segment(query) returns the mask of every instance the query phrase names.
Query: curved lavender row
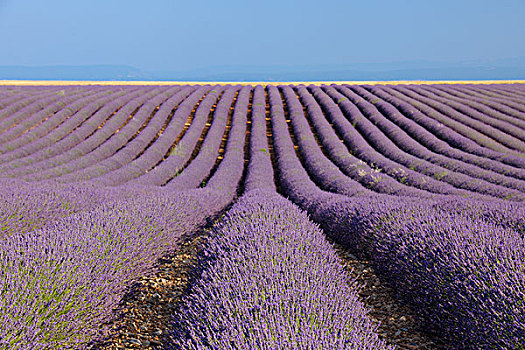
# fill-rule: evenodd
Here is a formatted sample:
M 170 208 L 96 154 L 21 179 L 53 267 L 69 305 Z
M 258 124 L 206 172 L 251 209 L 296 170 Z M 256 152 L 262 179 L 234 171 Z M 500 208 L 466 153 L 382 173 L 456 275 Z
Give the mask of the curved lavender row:
M 70 94 L 59 94 L 52 92 L 47 92 L 18 103 L 15 105 L 20 105 L 20 108 L 6 118 L 3 119 L 0 123 L 1 135 L 25 119 L 42 110 L 59 102 L 63 99 L 66 98 L 84 93 L 86 89 L 76 89 L 74 90 L 69 90 Z M 4 111 L 9 113 L 9 110 Z
M 27 91 L 10 92 L 2 90 L 0 100 L 0 108 L 2 109 L 6 107 L 15 102 L 28 97 L 32 95 Z
M 476 97 L 471 96 L 467 99 L 460 99 L 449 93 L 447 88 L 433 87 L 426 86 L 421 87 L 421 91 L 426 91 L 431 94 L 431 98 L 450 106 L 471 118 L 479 121 L 496 129 L 496 133 L 501 131 L 513 137 L 522 142 L 525 140 L 525 121 L 516 119 L 484 105 L 478 102 Z
M 470 196 L 472 193 L 465 190 L 456 188 L 449 184 L 438 180 L 414 170 L 408 166 L 414 166 L 416 169 L 421 168 L 420 160 L 414 157 L 407 156 L 397 151 L 395 145 L 381 132 L 377 132 L 375 126 L 362 115 L 359 109 L 333 87 L 324 86 L 323 89 L 339 106 L 340 110 L 338 114 L 327 114 L 328 119 L 332 122 L 344 140 L 347 146 L 353 152 L 360 158 L 378 167 L 399 181 L 424 190 L 442 194 L 449 194 Z M 430 174 L 435 175 L 436 171 Z M 369 140 L 373 146 L 369 145 Z
M 42 100 L 51 96 L 58 96 L 54 88 L 52 91 L 47 90 L 40 93 L 40 94 L 29 96 L 10 105 L 0 111 L 0 129 L 4 130 L 9 127 L 12 123 L 10 122 L 17 114 L 18 116 L 20 111 L 26 109 L 27 113 L 33 113 L 33 106 L 31 104 Z
M 162 160 L 173 145 L 177 137 L 183 129 L 186 119 L 182 118 L 172 119 L 172 120 L 162 134 L 144 151 L 144 148 L 140 149 L 143 153 L 138 157 L 120 168 L 106 174 L 98 178 L 91 180 L 99 184 L 115 186 L 136 178 L 146 173 Z M 191 141 L 183 145 L 188 147 L 182 147 L 176 148 L 172 151 L 177 153 L 177 159 L 186 159 L 185 162 L 190 159 L 194 148 L 208 119 L 212 107 L 218 100 L 225 87 L 215 87 L 215 90 L 210 90 L 199 105 L 195 114 L 192 124 L 184 136 L 188 136 L 185 141 Z M 188 104 L 187 108 L 192 109 L 194 105 Z M 185 112 L 182 116 L 188 116 Z M 198 100 L 201 96 L 194 98 Z M 177 146 L 181 146 L 180 142 Z M 175 156 L 172 152 L 171 156 Z
M 347 176 L 323 154 L 305 118 L 303 108 L 293 89 L 288 86 L 281 87 L 288 111 L 288 115 L 300 156 L 304 167 L 307 171 L 313 181 L 321 188 L 327 191 L 341 194 L 351 196 L 370 193 L 370 191 L 364 187 L 358 182 Z
M 54 145 L 46 147 L 41 147 L 41 151 L 32 154 L 26 158 L 27 165 L 8 172 L 11 175 L 19 176 L 38 172 L 37 176 L 42 176 L 42 171 L 55 167 L 73 159 L 80 157 L 93 149 L 107 139 L 126 119 L 140 104 L 138 101 L 142 100 L 146 100 L 147 96 L 153 97 L 145 91 L 135 91 L 120 97 L 107 103 L 84 123 L 74 130 L 66 137 Z M 99 141 L 93 145 L 90 141 L 94 140 Z M 106 136 L 102 138 L 98 137 L 100 135 Z
M 398 246 L 385 249 L 388 254 L 397 255 L 399 260 L 395 260 L 391 257 L 381 259 L 382 255 L 372 255 L 377 268 L 394 286 L 405 281 L 412 283 L 415 287 L 397 289 L 400 294 L 415 290 L 414 294 L 405 294 L 405 298 L 420 310 L 423 315 L 427 315 L 426 322 L 445 330 L 449 327 L 454 330 L 452 344 L 463 343 L 478 339 L 484 334 L 470 333 L 457 333 L 457 329 L 468 330 L 473 323 L 468 310 L 475 309 L 479 313 L 475 321 L 496 329 L 498 324 L 512 332 L 512 322 L 507 322 L 497 310 L 501 303 L 506 304 L 511 316 L 520 320 L 520 309 L 511 309 L 515 304 L 508 304 L 509 300 L 519 303 L 521 292 L 511 293 L 509 298 L 504 297 L 492 299 L 497 303 L 495 308 L 485 304 L 485 299 L 477 297 L 484 288 L 490 287 L 491 277 L 481 280 L 476 290 L 463 282 L 462 275 L 453 275 L 458 282 L 453 284 L 448 278 L 446 286 L 454 286 L 454 290 L 443 288 L 442 282 L 455 267 L 463 267 L 465 261 L 477 262 L 485 256 L 480 251 L 498 251 L 496 247 L 490 247 L 491 244 L 498 244 L 498 240 L 484 240 L 491 237 L 481 237 L 481 242 L 476 241 L 472 242 L 468 236 L 463 237 L 458 246 L 467 244 L 468 248 L 463 251 L 473 255 L 466 258 L 462 257 L 449 266 L 436 268 L 440 273 L 429 273 L 428 266 L 432 266 L 433 250 L 420 245 L 407 245 L 410 249 L 406 248 L 401 234 L 394 236 L 395 231 L 382 232 L 384 225 L 377 228 L 377 235 L 384 234 L 387 238 L 382 240 L 371 233 L 367 224 L 370 219 L 381 218 L 388 213 L 388 204 L 405 209 L 407 213 L 419 213 L 424 217 L 433 203 L 442 203 L 455 197 L 436 196 L 432 201 L 406 197 L 381 195 L 348 197 L 321 192 L 317 188 L 305 186 L 301 182 L 293 180 L 298 176 L 287 160 L 280 162 L 284 148 L 278 137 L 278 130 L 274 127 L 275 145 L 281 182 L 290 198 L 308 212 L 316 222 L 320 223 L 327 234 L 361 254 L 371 256 L 372 249 L 387 243 Z M 475 230 L 481 227 L 476 221 L 470 222 L 463 221 L 458 226 L 450 227 L 443 223 L 449 233 L 449 237 L 434 235 L 435 241 L 442 246 L 459 241 L 452 239 L 465 227 Z M 386 266 L 397 264 L 411 269 L 412 274 L 404 274 L 390 273 Z M 437 302 L 425 306 L 424 300 L 429 300 L 427 289 L 435 285 Z M 507 276 L 509 271 L 495 269 L 494 260 L 489 256 L 492 275 Z M 435 316 L 451 310 L 451 316 L 440 323 Z M 447 213 L 451 205 L 446 205 L 436 218 Z M 497 232 L 496 237 L 502 229 L 491 224 L 487 224 Z M 483 317 L 484 312 L 492 313 L 490 320 Z M 495 337 L 486 337 L 492 342 L 487 349 L 494 345 Z M 474 262 L 470 267 L 473 272 L 477 271 L 477 266 Z M 473 306 L 464 300 L 478 300 Z M 424 257 L 414 265 L 414 257 Z M 425 235 L 417 242 L 424 243 L 427 236 Z M 512 264 L 514 257 L 507 257 L 507 261 Z M 457 202 L 464 203 L 466 199 L 460 198 Z M 393 236 L 391 240 L 387 240 L 388 234 Z M 512 287 L 513 283 L 508 281 L 507 286 Z M 440 223 L 433 226 L 439 230 Z M 449 252 L 447 247 L 440 250 Z M 488 216 L 493 212 L 489 208 Z M 419 230 L 412 228 L 418 234 Z M 499 323 L 493 322 L 499 318 Z M 520 225 L 523 226 L 523 217 Z M 414 234 L 416 241 L 418 236 Z
M 271 191 L 275 191 L 275 177 L 271 159 L 266 127 L 266 99 L 264 87 L 257 85 L 253 91 L 252 108 L 250 134 L 248 153 L 249 157 L 249 161 L 246 172 L 246 177 L 244 187 L 245 192 L 254 189 L 266 189 Z
M 495 173 L 482 170 L 476 167 L 471 168 L 459 162 L 455 163 L 448 158 L 431 153 L 408 135 L 397 125 L 386 118 L 380 113 L 375 106 L 345 87 L 334 87 L 353 103 L 358 108 L 359 114 L 355 115 L 347 115 L 361 133 L 365 135 L 370 134 L 367 138 L 373 147 L 389 158 L 409 168 L 457 187 L 474 192 L 507 199 L 524 200 L 525 196 L 519 191 L 496 185 L 478 178 L 488 179 L 499 183 L 500 179 L 493 180 L 492 176 L 499 177 Z M 523 182 L 503 178 L 507 183 L 523 191 Z M 361 116 L 368 119 L 360 119 Z
M 516 95 L 512 92 L 516 90 L 508 90 L 501 86 L 489 86 L 481 88 L 477 86 L 468 86 L 468 89 L 460 90 L 465 93 L 476 93 L 478 96 L 496 101 L 502 105 L 506 106 L 507 110 L 511 109 L 517 111 L 521 114 L 525 113 L 525 96 L 521 95 Z
M 488 90 L 479 89 L 477 85 L 458 86 L 452 85 L 444 89 L 437 85 L 433 85 L 433 87 L 438 88 L 448 94 L 453 96 L 456 101 L 473 101 L 478 105 L 482 105 L 482 107 L 492 109 L 497 111 L 497 113 L 510 123 L 515 123 L 522 128 L 525 124 L 525 106 L 519 103 L 514 103 L 512 98 L 498 93 L 493 94 Z M 500 92 L 502 90 L 496 90 Z
M 508 94 L 514 98 L 515 99 L 512 100 L 521 105 L 525 105 L 525 103 L 523 100 L 525 97 L 525 90 L 521 90 L 517 87 L 517 83 L 516 86 L 510 87 L 502 87 Z M 496 88 L 490 87 L 492 91 L 496 90 Z
M 414 139 L 431 151 L 446 156 L 449 161 L 456 163 L 455 159 L 467 164 L 473 164 L 479 167 L 519 179 L 525 181 L 525 170 L 507 165 L 500 162 L 482 157 L 453 148 L 446 142 L 440 139 L 422 125 L 404 114 L 411 106 L 403 102 L 395 103 L 397 100 L 386 101 L 378 98 L 363 87 L 357 86 L 348 87 L 354 92 L 364 98 L 371 103 L 386 117 L 396 125 L 401 128 Z M 499 180 L 504 182 L 503 179 Z
M 62 154 L 55 158 L 51 158 L 48 162 L 43 161 L 43 165 L 50 168 L 26 175 L 22 178 L 27 181 L 36 181 L 48 179 L 84 169 L 111 156 L 116 150 L 125 145 L 132 136 L 119 137 L 120 130 L 125 133 L 120 135 L 134 135 L 147 120 L 149 116 L 147 113 L 139 113 L 144 103 L 151 99 L 158 98 L 158 95 L 164 93 L 164 99 L 166 95 L 167 88 L 157 88 L 150 94 L 143 95 L 134 100 L 115 115 L 115 124 L 111 120 L 93 135 L 89 139 L 85 140 L 72 149 Z M 137 113 L 130 117 L 136 109 Z M 123 125 L 120 123 L 125 120 Z
M 46 122 L 14 141 L 21 141 L 16 143 L 16 150 L 0 156 L 5 162 L 0 168 L 0 172 L 16 174 L 18 168 L 25 167 L 34 163 L 56 155 L 74 146 L 70 141 L 77 142 L 81 142 L 85 137 L 85 135 L 77 135 L 78 132 L 90 127 L 94 129 L 101 123 L 96 124 L 100 118 L 107 117 L 111 110 L 112 105 L 109 103 L 115 99 L 120 100 L 127 95 L 122 96 L 123 93 L 113 93 L 109 96 L 105 93 L 98 94 L 84 98 L 71 105 L 62 113 L 57 113 Z M 16 168 L 15 173 L 10 171 Z
M 339 109 L 335 102 L 320 90 L 313 86 L 309 86 L 312 90 L 310 93 L 303 85 L 296 88 L 302 103 L 306 108 L 308 117 L 323 148 L 327 153 L 331 161 L 335 163 L 346 175 L 359 182 L 365 187 L 377 192 L 390 194 L 418 196 L 422 197 L 431 195 L 431 193 L 414 187 L 408 186 L 397 181 L 387 174 L 378 170 L 370 167 L 362 160 L 353 156 L 340 140 L 339 137 L 326 119 L 321 107 L 329 113 L 338 113 Z
M 519 89 L 512 85 L 519 85 L 517 84 L 508 85 L 506 84 L 493 84 L 477 88 L 477 91 L 479 91 L 490 96 L 495 96 L 506 101 L 510 100 L 515 103 L 521 106 L 524 105 L 523 98 L 525 98 L 525 93 L 520 93 Z
M 371 121 L 401 149 L 406 152 L 421 159 L 426 163 L 430 162 L 451 171 L 447 174 L 440 172 L 440 179 L 450 183 L 454 186 L 471 190 L 480 193 L 504 197 L 520 193 L 503 187 L 500 185 L 525 192 L 525 182 L 506 177 L 500 174 L 480 168 L 471 164 L 465 163 L 436 153 L 433 148 L 427 148 L 419 142 L 420 135 L 424 135 L 424 129 L 420 127 L 416 132 L 410 133 L 401 127 L 407 121 L 399 116 L 399 112 L 389 104 L 379 100 L 362 88 L 356 86 L 350 88 L 338 87 L 337 89 L 361 109 L 366 117 Z M 442 171 L 437 169 L 427 168 L 432 171 Z M 414 123 L 408 126 L 415 127 Z M 422 172 L 429 174 L 424 169 Z
M 184 168 L 182 172 L 165 185 L 165 188 L 172 190 L 181 190 L 195 188 L 201 184 L 211 172 L 217 160 L 219 154 L 219 150 L 222 140 L 225 135 L 226 128 L 230 111 L 233 107 L 233 100 L 240 87 L 228 87 L 221 97 L 214 112 L 212 122 L 199 149 L 197 156 Z
M 525 276 L 522 267 L 525 262 L 525 243 L 523 234 L 482 219 L 475 210 L 482 207 L 475 204 L 465 213 L 451 211 L 447 205 L 441 208 L 440 201 L 411 201 L 397 197 L 366 199 L 362 198 L 334 201 L 330 204 L 311 206 L 310 214 L 332 238 L 350 245 L 357 253 L 366 255 L 373 263 L 377 272 L 394 287 L 398 295 L 418 311 L 424 328 L 437 332 L 456 349 L 517 349 L 525 346 L 525 309 L 523 305 L 525 294 Z M 466 203 L 466 199 L 460 198 L 457 203 Z M 490 205 L 484 205 L 490 211 Z
M 498 153 L 507 154 L 512 151 L 512 150 L 498 143 L 497 142 L 481 132 L 449 116 L 458 112 L 448 106 L 442 106 L 441 110 L 437 108 L 438 102 L 433 103 L 429 98 L 429 103 L 419 100 L 426 98 L 410 90 L 401 91 L 392 87 L 380 87 L 384 90 L 396 97 L 411 104 L 415 108 L 419 109 L 421 111 L 425 108 L 431 108 L 432 112 L 430 114 L 424 113 L 438 123 L 445 125 L 455 132 L 467 138 L 476 143 L 478 147 L 480 146 Z M 509 154 L 516 157 L 519 157 L 515 154 Z
M 175 152 L 175 148 L 168 154 L 166 159 L 147 171 L 143 174 L 129 181 L 128 184 L 135 184 L 160 186 L 164 184 L 178 172 L 173 170 L 179 167 L 182 167 L 185 161 L 179 157 L 183 156 L 188 158 L 192 155 L 187 152 Z M 171 131 L 172 137 L 171 143 L 173 147 L 174 142 L 184 130 L 184 126 L 192 112 L 195 108 L 195 116 L 203 100 L 212 88 L 209 86 L 202 86 L 196 90 L 179 105 L 176 110 L 170 123 L 172 129 L 165 132 Z M 192 127 L 191 123 L 189 129 L 184 133 L 183 138 L 187 135 Z M 195 135 L 191 135 L 199 131 L 195 131 L 187 138 L 195 139 Z M 174 146 L 182 148 L 178 144 Z M 205 110 L 204 107 L 200 109 Z M 168 151 L 163 155 L 165 156 Z
M 494 151 L 490 149 L 483 147 L 469 138 L 457 132 L 457 130 L 442 123 L 441 122 L 456 126 L 459 124 L 452 121 L 442 114 L 429 107 L 388 87 L 384 86 L 380 87 L 374 86 L 363 86 L 368 90 L 375 95 L 396 107 L 404 116 L 413 120 L 453 147 L 460 149 L 465 152 L 495 160 L 521 169 L 525 167 L 525 160 L 516 156 Z M 478 139 L 476 132 L 474 139 Z
M 275 170 L 279 182 L 281 191 L 295 203 L 302 207 L 307 206 L 314 200 L 321 197 L 332 198 L 348 198 L 347 195 L 336 194 L 321 190 L 310 178 L 307 172 L 302 165 L 295 151 L 293 142 L 286 123 L 283 102 L 277 87 L 271 85 L 267 87 L 269 96 L 273 146 L 275 154 L 276 166 Z M 356 186 L 356 194 L 360 193 L 360 186 Z M 295 190 L 300 188 L 300 192 Z
M 309 221 L 308 216 L 294 205 L 274 192 L 255 190 L 247 193 L 229 211 L 226 216 L 214 229 L 214 236 L 204 249 L 210 260 L 192 295 L 186 301 L 187 305 L 173 335 L 177 340 L 171 348 L 204 349 L 392 349 L 379 339 L 363 305 L 359 302 L 356 287 L 349 284 L 339 259 L 316 225 Z
M 523 100 L 523 96 L 517 95 L 511 90 L 506 89 L 504 85 L 506 84 L 468 84 L 460 86 L 454 86 L 454 91 L 461 94 L 478 97 L 482 99 L 487 99 L 488 101 L 495 102 L 510 107 L 515 110 L 523 112 L 525 107 Z
M 76 93 L 71 96 L 70 95 L 58 98 L 52 97 L 42 100 L 35 104 L 31 104 L 32 108 L 27 109 L 23 109 L 17 114 L 13 116 L 13 124 L 0 135 L 0 143 L 3 147 L 0 151 L 2 154 L 13 150 L 17 146 L 7 145 L 5 144 L 14 140 L 21 135 L 39 126 L 47 120 L 53 120 L 57 112 L 64 112 L 59 115 L 63 115 L 68 112 L 69 112 L 68 105 L 69 104 L 89 96 L 92 93 L 88 92 L 89 93 Z
M 244 154 L 247 124 L 248 107 L 252 86 L 243 86 L 238 94 L 232 118 L 232 125 L 228 137 L 224 157 L 214 173 L 207 182 L 205 188 L 225 191 L 227 193 L 235 194 L 242 177 L 245 163 L 244 158 Z M 272 175 L 274 170 L 270 168 Z
M 38 145 L 38 140 L 52 132 L 55 132 L 55 129 L 88 105 L 90 103 L 108 96 L 107 91 L 95 93 L 89 93 L 69 104 L 57 112 L 50 115 L 44 115 L 44 118 L 38 123 L 25 130 L 25 133 L 10 141 L 0 146 L 0 160 L 6 164 L 11 161 L 24 157 L 39 150 L 42 146 Z M 36 113 L 37 116 L 42 113 Z M 32 143 L 37 142 L 36 145 Z
M 477 89 L 477 86 L 458 87 L 460 86 L 449 86 L 445 91 L 454 96 L 459 100 L 472 99 L 477 102 L 490 107 L 501 113 L 505 114 L 508 121 L 523 128 L 525 124 L 525 106 L 513 102 L 511 98 L 503 96 L 491 95 L 490 91 Z M 439 88 L 438 84 L 433 87 Z
M 14 94 L 16 95 L 8 94 L 0 100 L 0 120 L 2 120 L 9 116 L 10 115 L 4 112 L 5 111 L 12 108 L 14 104 L 18 103 L 18 102 L 31 97 L 34 96 L 28 93 L 19 93 Z
M 28 113 L 24 119 L 18 121 L 1 135 L 0 136 L 0 144 L 1 142 L 0 154 L 3 154 L 17 148 L 17 139 L 23 139 L 27 134 L 31 133 L 34 129 L 38 129 L 41 125 L 57 118 L 60 119 L 64 114 L 69 115 L 73 114 L 70 109 L 70 105 L 72 104 L 76 106 L 78 102 L 83 100 L 84 98 L 93 96 L 95 91 L 85 91 L 69 95 L 60 96 L 60 99 L 52 103 L 32 114 Z
M 107 201 L 98 208 L 90 211 L 78 213 L 48 224 L 41 229 L 28 234 L 14 234 L 0 241 L 0 348 L 36 349 L 83 348 L 92 340 L 104 334 L 103 324 L 113 317 L 112 311 L 118 307 L 119 302 L 130 282 L 150 272 L 157 260 L 168 251 L 177 249 L 180 237 L 197 229 L 224 204 L 220 194 L 213 191 L 198 190 L 176 194 L 165 191 L 144 191 L 140 189 L 131 193 L 119 191 L 104 193 Z
M 450 107 L 451 102 L 441 98 L 417 86 L 403 87 L 397 86 L 393 89 L 402 93 L 428 105 L 442 113 L 452 120 L 456 121 L 472 130 L 473 130 L 484 136 L 483 140 L 475 140 L 487 147 L 497 151 L 510 152 L 525 152 L 525 145 L 522 141 L 495 129 L 487 124 L 470 116 L 471 115 L 476 115 L 477 112 L 467 107 L 461 107 L 461 104 L 454 104 L 454 108 Z M 469 111 L 467 115 L 465 111 Z
M 87 180 L 93 177 L 104 174 L 114 169 L 121 167 L 126 160 L 133 159 L 133 154 L 127 155 L 126 147 L 145 146 L 144 142 L 145 137 L 152 133 L 150 132 L 142 134 L 143 131 L 150 130 L 157 127 L 156 123 L 151 123 L 150 119 L 154 113 L 156 108 L 170 98 L 179 102 L 185 98 L 189 94 L 192 89 L 184 89 L 180 91 L 178 87 L 174 87 L 167 90 L 154 97 L 142 106 L 130 121 L 117 133 L 113 134 L 109 140 L 105 142 L 99 147 L 87 154 L 63 165 L 50 170 L 47 178 L 54 177 L 57 182 L 71 182 Z M 141 127 L 144 127 L 140 134 Z M 178 92 L 173 95 L 176 90 Z M 158 132 L 158 129 L 153 132 Z

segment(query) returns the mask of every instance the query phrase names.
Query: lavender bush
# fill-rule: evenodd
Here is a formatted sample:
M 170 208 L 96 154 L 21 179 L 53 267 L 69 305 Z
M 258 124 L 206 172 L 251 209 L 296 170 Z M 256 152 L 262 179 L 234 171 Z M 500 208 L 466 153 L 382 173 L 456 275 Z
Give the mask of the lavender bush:
M 224 206 L 221 192 L 203 189 L 174 195 L 167 191 L 138 189 L 133 192 L 110 191 L 106 193 L 106 202 L 96 209 L 77 213 L 53 222 L 49 222 L 40 229 L 32 232 L 16 232 L 0 241 L 0 349 L 26 349 L 75 348 L 84 346 L 98 336 L 103 336 L 106 330 L 99 326 L 113 316 L 112 310 L 116 307 L 127 286 L 135 279 L 149 272 L 155 261 L 167 251 L 176 249 L 179 238 L 201 226 L 208 217 L 215 215 Z
M 171 348 L 200 349 L 392 349 L 379 340 L 362 304 L 358 301 L 355 284 L 347 280 L 340 261 L 332 248 L 324 239 L 321 231 L 295 206 L 275 193 L 262 190 L 253 190 L 244 195 L 214 229 L 214 235 L 204 251 L 208 258 L 205 271 L 187 302 L 186 308 L 177 319 L 173 336 L 177 339 Z
M 398 291 L 398 295 L 418 311 L 426 327 L 440 333 L 461 349 L 515 349 L 525 346 L 525 272 L 523 268 L 525 261 L 525 240 L 523 233 L 508 227 L 523 225 L 523 219 L 499 225 L 498 218 L 490 213 L 491 205 L 486 203 L 479 205 L 473 202 L 469 208 L 464 206 L 459 210 L 451 210 L 450 203 L 446 205 L 422 201 L 406 201 L 399 198 L 386 197 L 338 201 L 312 212 L 313 218 L 323 223 L 323 228 L 333 237 L 367 255 L 373 262 L 378 272 Z M 482 213 L 481 209 L 490 211 Z M 476 209 L 481 211 L 475 215 Z

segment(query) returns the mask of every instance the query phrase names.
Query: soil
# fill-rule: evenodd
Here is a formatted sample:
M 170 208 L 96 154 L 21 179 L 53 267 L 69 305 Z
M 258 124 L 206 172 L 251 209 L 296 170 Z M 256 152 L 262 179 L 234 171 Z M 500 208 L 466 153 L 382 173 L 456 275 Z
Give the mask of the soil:
M 203 249 L 207 235 L 206 231 L 202 231 L 197 235 L 183 239 L 180 250 L 159 260 L 156 272 L 151 276 L 142 278 L 136 282 L 127 294 L 123 298 L 119 306 L 119 315 L 110 323 L 111 333 L 107 340 L 93 345 L 91 349 L 109 350 L 120 349 L 161 349 L 167 341 L 165 336 L 172 316 L 178 312 L 182 305 L 182 299 L 189 291 L 190 287 L 198 277 L 199 273 L 198 262 L 199 256 Z
M 200 275 L 199 260 L 209 231 L 203 230 L 196 235 L 183 239 L 180 250 L 159 260 L 156 271 L 152 276 L 140 278 L 123 298 L 119 306 L 119 315 L 109 325 L 111 329 L 110 336 L 103 342 L 98 342 L 89 348 L 98 350 L 133 349 L 162 349 L 169 341 L 166 333 L 172 316 L 181 310 L 183 297 L 188 294 L 192 285 Z M 332 242 L 336 250 L 351 278 L 355 278 L 360 287 L 359 296 L 366 308 L 371 319 L 378 327 L 377 332 L 389 345 L 395 345 L 397 350 L 446 350 L 451 349 L 431 335 L 418 328 L 418 323 L 414 312 L 407 306 L 402 304 L 395 298 L 393 290 L 375 274 L 370 262 L 357 257 L 343 247 Z

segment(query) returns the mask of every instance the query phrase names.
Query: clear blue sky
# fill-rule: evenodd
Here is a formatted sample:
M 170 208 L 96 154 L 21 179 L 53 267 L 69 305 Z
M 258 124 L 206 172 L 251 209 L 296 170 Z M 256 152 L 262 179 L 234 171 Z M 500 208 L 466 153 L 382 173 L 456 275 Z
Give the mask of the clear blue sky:
M 64 65 L 119 64 L 134 66 L 146 70 L 181 70 L 224 65 L 313 65 L 350 64 L 358 62 L 382 62 L 412 60 L 437 60 L 453 62 L 475 59 L 497 59 L 509 57 L 525 56 L 525 0 L 476 1 L 472 0 L 419 1 L 369 0 L 352 1 L 316 0 L 291 1 L 287 0 L 201 1 L 155 0 L 146 1 L 102 0 L 77 1 L 39 0 L 0 0 L 0 65 Z

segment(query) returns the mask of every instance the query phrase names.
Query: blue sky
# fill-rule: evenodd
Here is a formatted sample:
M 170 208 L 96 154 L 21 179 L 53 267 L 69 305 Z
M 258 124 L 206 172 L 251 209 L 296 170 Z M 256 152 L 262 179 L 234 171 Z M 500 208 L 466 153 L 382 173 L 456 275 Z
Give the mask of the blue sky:
M 411 60 L 434 60 L 452 62 L 471 60 L 486 60 L 525 56 L 525 0 L 471 1 L 402 1 L 371 0 L 365 1 L 290 1 L 284 0 L 248 1 L 180 1 L 176 0 L 124 1 L 109 0 L 69 1 L 0 0 L 0 65 L 77 65 L 110 64 L 129 65 L 146 70 L 186 70 L 225 65 L 336 65 L 366 62 L 385 62 Z

